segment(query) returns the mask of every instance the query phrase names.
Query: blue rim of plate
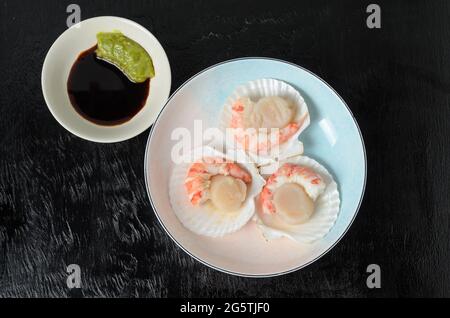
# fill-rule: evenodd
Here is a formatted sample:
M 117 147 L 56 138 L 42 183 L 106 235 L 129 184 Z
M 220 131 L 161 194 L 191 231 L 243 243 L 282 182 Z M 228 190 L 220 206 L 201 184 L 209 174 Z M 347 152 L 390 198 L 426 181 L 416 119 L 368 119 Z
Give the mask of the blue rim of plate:
M 334 248 L 343 238 L 350 228 L 359 212 L 364 197 L 367 180 L 367 157 L 365 144 L 363 136 L 355 117 L 345 101 L 329 84 L 320 77 L 314 73 L 294 63 L 279 59 L 266 57 L 243 57 L 224 61 L 213 65 L 199 72 L 184 82 L 169 98 L 161 110 L 151 128 L 146 146 L 144 161 L 144 174 L 146 190 L 154 213 L 163 229 L 176 245 L 191 257 L 202 264 L 210 268 L 223 273 L 235 276 L 249 278 L 268 278 L 281 276 L 293 273 L 306 267 L 312 264 L 321 258 Z M 289 270 L 278 273 L 263 275 L 250 275 L 231 271 L 212 265 L 205 261 L 194 255 L 175 239 L 165 226 L 158 213 L 150 194 L 147 178 L 147 161 L 149 153 L 149 146 L 153 133 L 153 131 L 166 107 L 175 95 L 191 81 L 202 74 L 218 66 L 242 60 L 264 60 L 280 62 L 296 67 L 308 73 L 316 78 L 323 83 L 336 94 L 336 96 L 340 99 L 347 109 L 358 131 L 362 145 L 364 157 L 364 181 L 361 196 L 358 205 L 350 222 L 344 231 L 336 241 L 331 246 L 318 256 L 312 260 L 302 265 Z

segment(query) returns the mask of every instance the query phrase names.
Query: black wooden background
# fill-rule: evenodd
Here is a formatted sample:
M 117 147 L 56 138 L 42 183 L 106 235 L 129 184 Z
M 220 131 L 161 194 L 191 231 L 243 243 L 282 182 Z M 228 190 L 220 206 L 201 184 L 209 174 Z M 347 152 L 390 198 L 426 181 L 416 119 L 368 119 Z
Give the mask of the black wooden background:
M 450 296 L 449 176 L 450 94 L 450 3 L 446 1 L 376 1 L 382 8 L 382 29 L 368 30 L 366 23 L 368 1 L 210 1 L 122 0 L 26 1 L 0 0 L 0 296 L 51 297 L 215 297 L 219 296 L 308 297 Z M 345 99 L 358 120 L 366 142 L 368 161 L 368 181 L 364 202 L 355 222 L 342 241 L 326 256 L 301 271 L 282 277 L 266 279 L 249 279 L 230 276 L 212 270 L 194 261 L 171 242 L 158 223 L 151 209 L 144 185 L 143 160 L 148 131 L 127 142 L 105 145 L 86 142 L 65 131 L 53 118 L 47 108 L 41 93 L 40 74 L 45 55 L 52 43 L 66 28 L 66 7 L 71 1 L 81 5 L 83 19 L 101 15 L 116 15 L 135 20 L 155 34 L 166 49 L 173 71 L 173 91 L 194 74 L 211 65 L 229 59 L 246 56 L 266 56 L 287 60 L 308 68 L 329 82 Z M 70 291 L 66 285 L 66 265 L 78 263 L 82 270 L 82 290 Z M 366 267 L 372 263 L 380 264 L 382 271 L 382 289 L 371 290 L 366 287 Z

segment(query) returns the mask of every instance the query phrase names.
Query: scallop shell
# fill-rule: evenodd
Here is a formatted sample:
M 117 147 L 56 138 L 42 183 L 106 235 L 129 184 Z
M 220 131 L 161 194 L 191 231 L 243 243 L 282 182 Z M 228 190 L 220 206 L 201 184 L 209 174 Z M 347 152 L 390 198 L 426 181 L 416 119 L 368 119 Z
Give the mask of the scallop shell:
M 182 164 L 177 165 L 174 169 L 171 177 L 169 187 L 169 196 L 172 207 L 177 217 L 184 226 L 191 231 L 197 234 L 212 237 L 220 237 L 238 231 L 243 227 L 251 220 L 255 213 L 255 198 L 261 191 L 265 183 L 264 179 L 259 174 L 258 169 L 247 160 L 238 163 L 252 175 L 252 182 L 248 190 L 246 199 L 241 209 L 232 213 L 224 213 L 217 211 L 212 211 L 207 205 L 197 206 L 192 206 L 187 195 L 184 184 L 188 170 L 193 162 L 200 160 L 203 157 L 219 157 L 234 161 L 232 157 L 222 153 L 210 147 L 201 147 L 188 154 Z M 240 159 L 244 155 L 240 154 Z
M 292 146 L 296 150 L 300 147 L 302 152 L 295 155 L 303 154 L 303 146 L 298 140 L 300 134 L 310 125 L 310 118 L 307 105 L 299 92 L 292 86 L 282 81 L 274 79 L 261 79 L 252 81 L 238 87 L 227 100 L 222 111 L 218 127 L 224 131 L 230 126 L 232 115 L 232 106 L 239 98 L 248 97 L 252 100 L 256 101 L 263 97 L 274 96 L 278 96 L 290 100 L 297 106 L 296 121 L 300 121 L 306 115 L 305 121 L 297 133 L 279 147 L 279 157 L 282 158 L 290 157 L 283 154 L 290 152 Z M 278 159 L 270 155 L 264 155 L 248 152 L 248 154 L 258 166 L 270 164 Z M 233 143 L 233 139 L 227 139 L 227 144 Z M 232 136 L 226 136 L 229 138 L 235 138 Z M 241 147 L 237 142 L 236 146 Z
M 256 223 L 262 232 L 264 237 L 268 240 L 279 238 L 284 236 L 301 243 L 311 243 L 325 237 L 330 231 L 334 225 L 338 216 L 340 208 L 340 197 L 337 184 L 326 168 L 314 160 L 305 156 L 299 156 L 297 157 L 288 159 L 280 162 L 280 165 L 276 164 L 264 168 L 264 174 L 273 173 L 277 170 L 279 166 L 285 163 L 291 163 L 309 167 L 321 176 L 327 185 L 325 190 L 318 198 L 315 203 L 315 212 L 312 217 L 307 223 L 290 227 L 289 231 L 272 228 L 266 225 L 258 215 L 255 216 Z M 258 206 L 258 213 L 262 212 Z

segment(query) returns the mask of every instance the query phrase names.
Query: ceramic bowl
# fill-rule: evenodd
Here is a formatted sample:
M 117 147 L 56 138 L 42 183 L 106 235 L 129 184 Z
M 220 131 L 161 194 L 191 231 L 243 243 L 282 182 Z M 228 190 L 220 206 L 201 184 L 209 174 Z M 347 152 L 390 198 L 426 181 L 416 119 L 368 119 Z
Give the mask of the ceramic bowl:
M 129 139 L 141 133 L 150 127 L 154 122 L 169 96 L 171 87 L 171 70 L 167 56 L 163 48 L 156 38 L 146 29 L 133 21 L 117 17 L 96 17 L 79 23 L 66 30 L 55 42 L 47 53 L 42 70 L 42 89 L 45 100 L 50 111 L 56 120 L 66 129 L 75 135 L 90 141 L 106 143 L 119 142 Z M 67 90 L 67 81 L 72 67 L 80 53 L 96 45 L 96 33 L 101 32 L 109 32 L 114 30 L 119 30 L 126 36 L 134 40 L 146 49 L 153 59 L 156 75 L 151 81 L 150 88 L 150 93 L 145 105 L 139 113 L 129 121 L 123 124 L 111 127 L 98 125 L 91 122 L 79 115 L 71 104 Z

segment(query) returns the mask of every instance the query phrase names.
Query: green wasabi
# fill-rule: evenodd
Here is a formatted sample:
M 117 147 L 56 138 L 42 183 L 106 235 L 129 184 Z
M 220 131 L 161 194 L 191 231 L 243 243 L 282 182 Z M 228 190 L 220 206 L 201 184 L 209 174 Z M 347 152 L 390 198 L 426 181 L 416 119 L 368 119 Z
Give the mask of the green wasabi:
M 136 42 L 125 36 L 120 32 L 102 32 L 97 34 L 97 47 L 96 54 L 98 58 L 105 60 L 113 64 L 122 70 L 131 81 L 138 83 L 146 82 L 146 80 L 155 76 L 155 72 L 152 59 L 145 49 Z

